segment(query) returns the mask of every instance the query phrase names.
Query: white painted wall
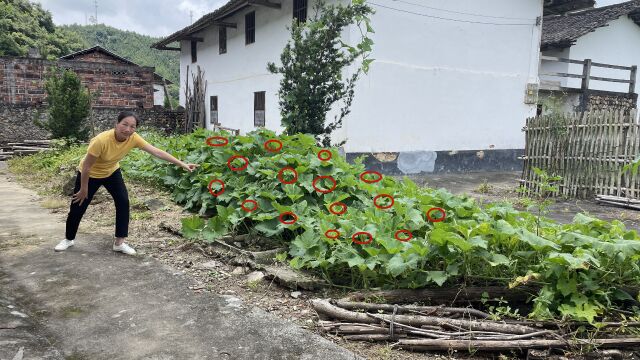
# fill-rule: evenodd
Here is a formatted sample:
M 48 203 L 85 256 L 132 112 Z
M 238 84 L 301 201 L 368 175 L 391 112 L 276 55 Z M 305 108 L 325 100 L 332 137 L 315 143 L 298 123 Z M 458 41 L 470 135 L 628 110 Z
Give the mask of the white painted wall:
M 540 27 L 535 25 L 535 18 L 542 14 L 542 0 L 453 0 L 449 1 L 427 0 L 414 1 L 416 6 L 389 0 L 376 0 L 371 3 L 377 12 L 372 18 L 374 30 L 374 62 L 368 75 L 359 81 L 351 114 L 336 138 L 346 137 L 348 141 L 344 149 L 348 152 L 488 149 L 522 148 L 525 144 L 521 129 L 526 117 L 535 115 L 535 106 L 524 104 L 526 83 L 537 83 Z M 204 37 L 204 42 L 198 44 L 198 63 L 191 64 L 189 41 L 182 42 L 181 63 L 181 87 L 185 82 L 187 64 L 192 71 L 197 64 L 205 70 L 208 83 L 207 96 L 218 95 L 219 119 L 222 125 L 246 132 L 253 129 L 253 92 L 266 90 L 266 127 L 281 131 L 277 95 L 279 77 L 269 74 L 265 65 L 270 61 L 279 62 L 279 56 L 289 37 L 285 28 L 292 20 L 292 0 L 283 0 L 282 10 L 256 6 L 256 43 L 245 46 L 244 17 L 245 11 L 225 21 L 237 23 L 237 30 L 227 29 L 227 54 L 218 54 L 218 30 L 213 26 L 196 35 Z M 346 37 L 357 39 L 358 31 L 352 28 Z M 179 100 L 184 104 L 183 89 Z M 399 10 L 386 9 L 381 6 L 393 7 Z M 496 25 L 506 23 L 527 25 Z M 434 17 L 460 20 L 453 21 Z
M 163 86 L 158 84 L 154 84 L 153 86 L 154 92 L 154 105 L 164 105 L 165 94 Z
M 567 87 L 567 80 L 570 79 L 566 77 L 546 76 L 541 74 L 548 73 L 569 73 L 569 63 L 554 61 L 541 60 L 539 75 L 540 77 L 541 87 L 544 87 L 545 85 Z M 570 58 L 569 47 L 561 50 L 556 50 L 558 49 L 544 51 L 542 55 L 546 56 L 569 59 Z M 579 74 L 583 73 L 581 69 Z
M 348 141 L 344 149 L 348 152 L 433 150 L 507 149 L 524 147 L 524 138 L 521 131 L 525 118 L 535 114 L 535 106 L 523 103 L 527 82 L 538 83 L 537 72 L 539 56 L 540 26 L 535 25 L 536 17 L 542 13 L 542 2 L 535 0 L 516 1 L 508 0 L 458 0 L 454 1 L 422 0 L 415 6 L 391 0 L 375 0 L 377 4 L 407 11 L 403 12 L 377 7 L 373 19 L 375 50 L 370 74 L 362 80 L 357 90 L 352 113 L 346 125 Z M 418 15 L 414 13 L 460 20 L 454 21 Z M 451 12 L 437 11 L 432 8 L 446 9 Z M 494 25 L 503 23 L 531 25 Z M 487 24 L 469 23 L 460 21 L 491 23 Z
M 640 47 L 634 45 L 636 40 L 640 40 L 640 27 L 627 16 L 612 21 L 606 26 L 598 29 L 579 38 L 576 43 L 569 50 L 569 56 L 573 59 L 581 60 L 589 58 L 594 62 L 625 66 L 640 65 Z M 590 80 L 589 89 L 624 92 L 628 92 L 629 84 L 597 81 Z M 623 79 L 629 79 L 630 71 L 592 67 L 591 72 L 592 76 Z M 571 73 L 582 74 L 582 66 L 577 64 L 571 64 L 569 68 Z M 569 87 L 580 87 L 580 79 L 568 79 Z M 636 82 L 640 79 L 638 76 Z M 636 94 L 638 89 L 636 86 Z

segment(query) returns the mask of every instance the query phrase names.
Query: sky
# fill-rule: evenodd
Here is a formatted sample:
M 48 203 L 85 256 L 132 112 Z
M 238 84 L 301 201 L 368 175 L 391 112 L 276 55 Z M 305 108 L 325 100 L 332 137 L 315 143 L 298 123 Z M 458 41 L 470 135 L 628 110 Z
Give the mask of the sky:
M 94 1 L 98 3 L 98 22 L 120 29 L 133 31 L 142 34 L 158 37 L 167 36 L 191 24 L 191 11 L 193 15 L 193 21 L 223 5 L 227 0 L 32 0 L 40 3 L 43 8 L 51 12 L 53 16 L 54 23 L 58 25 L 69 24 L 86 24 L 89 17 L 95 15 Z M 597 0 L 596 6 L 604 6 L 624 2 L 620 0 Z
M 97 0 L 98 23 L 102 23 L 119 29 L 132 31 L 142 34 L 158 37 L 163 37 L 171 34 L 191 24 L 190 12 L 193 12 L 193 22 L 224 4 L 229 0 Z M 43 8 L 51 12 L 54 23 L 58 25 L 69 24 L 86 24 L 89 17 L 95 15 L 94 0 L 31 0 L 40 4 Z

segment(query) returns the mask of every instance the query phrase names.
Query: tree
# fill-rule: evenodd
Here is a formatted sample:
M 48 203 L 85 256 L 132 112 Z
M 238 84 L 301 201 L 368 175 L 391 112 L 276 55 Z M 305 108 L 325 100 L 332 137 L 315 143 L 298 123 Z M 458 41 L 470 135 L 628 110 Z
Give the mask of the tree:
M 277 67 L 273 62 L 267 65 L 269 72 L 282 75 L 278 94 L 283 126 L 287 134 L 304 133 L 312 134 L 321 146 L 331 146 L 330 134 L 342 125 L 342 120 L 349 114 L 354 95 L 355 85 L 361 74 L 367 72 L 372 59 L 368 59 L 373 41 L 366 35 L 373 33 L 368 16 L 374 12 L 363 0 L 354 0 L 349 6 L 328 5 L 321 1 L 316 4 L 314 17 L 303 23 L 294 22 L 290 28 L 291 36 L 280 57 L 281 65 Z M 358 27 L 362 36 L 357 46 L 350 46 L 342 41 L 341 36 L 343 29 L 353 24 Z M 325 124 L 327 114 L 338 100 L 342 103 L 338 114 L 331 123 Z M 363 61 L 357 66 L 352 66 L 360 57 Z M 354 72 L 350 75 L 346 75 L 349 69 Z
M 46 100 L 48 104 L 48 121 L 40 126 L 51 132 L 53 138 L 74 138 L 82 141 L 86 141 L 89 133 L 89 129 L 86 124 L 87 117 L 90 111 L 91 99 L 89 92 L 81 83 L 79 78 L 73 71 L 56 68 L 52 68 L 50 74 L 45 83 L 45 87 L 47 94 Z

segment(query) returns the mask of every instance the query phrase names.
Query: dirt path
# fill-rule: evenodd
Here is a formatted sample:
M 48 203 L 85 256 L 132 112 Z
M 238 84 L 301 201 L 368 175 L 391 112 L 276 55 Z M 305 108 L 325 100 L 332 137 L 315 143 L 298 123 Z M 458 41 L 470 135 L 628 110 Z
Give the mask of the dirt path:
M 110 251 L 110 239 L 107 235 L 80 234 L 76 246 L 63 253 L 55 253 L 52 249 L 64 233 L 63 224 L 35 201 L 35 194 L 12 181 L 5 169 L 0 168 L 0 250 L 0 306 L 0 358 L 11 359 L 22 351 L 24 358 L 72 359 L 355 359 L 354 355 L 327 340 L 243 302 L 234 296 L 188 291 L 190 283 L 187 277 L 146 256 L 129 257 Z

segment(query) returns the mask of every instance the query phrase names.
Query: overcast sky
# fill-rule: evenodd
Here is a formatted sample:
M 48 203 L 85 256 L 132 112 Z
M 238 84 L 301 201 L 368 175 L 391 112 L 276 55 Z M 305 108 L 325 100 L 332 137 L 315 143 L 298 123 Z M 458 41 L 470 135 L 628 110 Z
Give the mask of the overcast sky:
M 191 23 L 190 15 L 193 11 L 193 21 L 223 5 L 228 0 L 97 0 L 98 6 L 98 22 L 120 29 L 134 31 L 138 33 L 159 37 L 166 36 L 179 30 Z M 95 14 L 94 0 L 33 0 L 40 3 L 42 7 L 52 13 L 54 22 L 59 25 L 66 24 L 86 24 L 88 18 Z M 623 2 L 619 0 L 597 0 L 597 6 L 603 6 Z
M 191 24 L 190 12 L 193 12 L 193 22 L 197 21 L 200 17 L 214 10 L 227 2 L 229 0 L 97 0 L 98 8 L 98 22 L 120 29 L 134 31 L 142 34 L 154 36 L 166 36 Z M 78 23 L 82 25 L 86 24 L 87 19 L 95 14 L 94 0 L 31 0 L 41 4 L 44 9 L 52 13 L 54 23 L 58 25 Z

